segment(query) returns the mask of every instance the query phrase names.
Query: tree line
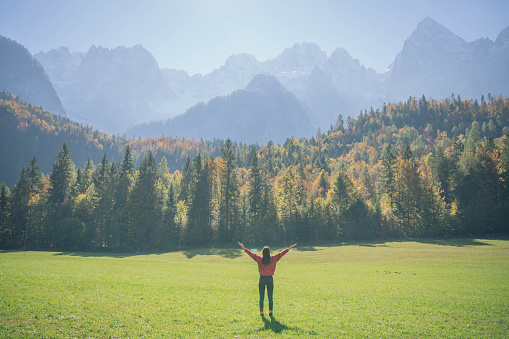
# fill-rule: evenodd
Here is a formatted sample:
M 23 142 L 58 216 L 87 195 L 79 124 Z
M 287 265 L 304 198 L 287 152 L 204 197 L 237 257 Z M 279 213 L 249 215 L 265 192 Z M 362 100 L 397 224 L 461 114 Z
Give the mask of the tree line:
M 256 244 L 287 244 L 291 242 L 325 242 L 412 237 L 440 237 L 474 235 L 507 235 L 509 230 L 509 138 L 507 134 L 509 99 L 489 95 L 487 102 L 482 96 L 481 103 L 453 96 L 442 101 L 411 98 L 406 102 L 385 105 L 380 109 L 361 112 L 356 119 L 348 118 L 346 126 L 341 115 L 329 130 L 309 139 L 289 139 L 282 145 L 268 144 L 260 146 L 234 143 L 230 140 L 216 142 L 217 152 L 202 151 L 189 154 L 179 171 L 170 169 L 163 145 L 168 139 L 160 138 L 158 147 L 146 147 L 138 167 L 133 160 L 133 148 L 140 150 L 140 144 L 158 144 L 153 140 L 132 140 L 124 146 L 121 161 L 110 160 L 106 153 L 96 165 L 89 157 L 83 167 L 75 167 L 68 144 L 64 142 L 48 175 L 43 174 L 35 157 L 23 167 L 15 186 L 0 185 L 0 247 L 6 249 L 101 250 L 122 251 L 162 251 L 201 246 L 233 244 L 237 241 Z

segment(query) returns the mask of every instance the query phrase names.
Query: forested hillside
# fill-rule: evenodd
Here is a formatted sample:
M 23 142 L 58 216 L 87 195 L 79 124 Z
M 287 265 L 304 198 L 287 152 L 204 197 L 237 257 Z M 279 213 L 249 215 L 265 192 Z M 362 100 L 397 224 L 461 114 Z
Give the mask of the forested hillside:
M 238 241 L 255 244 L 285 244 L 296 241 L 331 242 L 361 239 L 378 239 L 405 237 L 440 237 L 458 235 L 496 235 L 509 234 L 509 98 L 489 96 L 476 100 L 463 100 L 457 95 L 442 100 L 411 97 L 405 102 L 387 104 L 380 108 L 362 112 L 356 119 L 347 118 L 346 125 L 340 115 L 329 130 L 310 139 L 288 139 L 281 146 L 270 142 L 262 146 L 233 143 L 229 140 L 208 142 L 169 138 L 130 140 L 105 135 L 60 119 L 11 98 L 2 100 L 2 135 L 7 121 L 18 143 L 35 143 L 30 138 L 56 143 L 67 142 L 48 158 L 55 159 L 50 170 L 42 174 L 37 158 L 25 162 L 14 187 L 0 186 L 0 247 L 6 248 L 81 250 L 160 251 L 192 246 L 232 244 Z M 94 143 L 105 155 L 96 163 L 80 159 L 70 149 L 72 142 Z M 2 158 L 2 167 L 9 166 L 9 158 Z M 67 123 L 66 137 L 59 133 Z M 13 144 L 2 139 L 3 148 Z M 135 162 L 134 153 L 141 161 L 138 167 Z M 32 134 L 20 134 L 29 129 Z
M 147 139 L 142 140 L 136 139 L 127 140 L 122 136 L 103 133 L 60 116 L 49 113 L 39 107 L 32 106 L 19 97 L 14 97 L 9 93 L 0 91 L 0 180 L 12 186 L 16 183 L 21 169 L 25 165 L 35 156 L 39 159 L 39 166 L 44 173 L 49 173 L 56 155 L 64 142 L 67 142 L 73 157 L 73 161 L 77 164 L 83 166 L 89 157 L 97 164 L 105 153 L 110 161 L 120 161 L 122 157 L 122 152 L 127 142 L 132 144 L 134 164 L 138 166 L 142 158 L 147 155 L 149 150 L 153 150 L 157 160 L 166 155 L 171 171 L 181 169 L 186 160 L 188 155 L 192 156 L 207 150 L 219 155 L 220 144 L 206 143 L 198 141 L 171 138 Z

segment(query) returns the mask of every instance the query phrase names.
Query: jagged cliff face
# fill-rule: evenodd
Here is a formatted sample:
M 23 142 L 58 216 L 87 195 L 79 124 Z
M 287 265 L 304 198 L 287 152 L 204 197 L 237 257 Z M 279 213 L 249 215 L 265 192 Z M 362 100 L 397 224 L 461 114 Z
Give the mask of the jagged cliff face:
M 361 65 L 344 50 L 337 50 L 329 57 L 314 43 L 302 43 L 286 49 L 277 58 L 260 63 L 254 56 L 246 54 L 233 55 L 219 68 L 208 74 L 190 76 L 182 70 L 159 69 L 152 55 L 142 47 L 107 49 L 93 46 L 87 53 L 70 53 L 66 47 L 35 55 L 45 67 L 71 117 L 87 122 L 108 132 L 118 133 L 135 124 L 152 120 L 161 120 L 181 114 L 198 102 L 205 102 L 217 96 L 223 96 L 245 87 L 258 74 L 272 75 L 278 79 L 282 85 L 297 96 L 302 101 L 308 112 L 314 128 L 327 128 L 340 112 L 346 116 L 355 114 L 366 101 L 367 95 L 371 95 L 373 84 L 380 81 L 373 78 L 381 77 L 376 72 Z M 320 96 L 320 110 L 312 106 L 313 100 L 307 102 L 310 97 L 316 98 L 318 88 L 331 87 L 335 87 Z M 328 74 L 324 77 L 311 77 L 312 72 L 318 69 Z
M 459 94 L 464 98 L 485 95 L 509 94 L 509 28 L 502 31 L 494 43 L 487 38 L 468 43 L 431 18 L 425 18 L 405 42 L 402 49 L 386 72 L 382 74 L 364 66 L 344 49 L 338 48 L 329 56 L 314 43 L 303 43 L 287 48 L 276 58 L 261 62 L 251 55 L 239 54 L 229 57 L 225 64 L 208 74 L 191 76 L 182 70 L 160 69 L 153 56 L 141 46 L 129 48 L 122 47 L 111 49 L 92 47 L 87 53 L 70 53 L 65 47 L 35 55 L 45 68 L 70 116 L 76 119 L 88 122 L 109 132 L 122 132 L 128 127 L 141 122 L 167 119 L 181 114 L 197 103 L 206 102 L 218 96 L 226 96 L 239 89 L 244 89 L 258 73 L 275 77 L 284 87 L 298 98 L 305 109 L 313 127 L 327 129 L 341 113 L 344 117 L 357 115 L 360 110 L 381 106 L 384 102 L 407 100 L 409 96 L 442 98 L 453 94 Z
M 70 53 L 65 47 L 45 53 L 40 53 L 36 56 L 48 71 L 69 115 L 77 120 L 84 121 L 108 132 L 117 133 L 136 123 L 142 122 L 146 118 L 161 118 L 166 115 L 165 103 L 172 94 L 163 74 L 153 56 L 141 46 L 135 46 L 131 48 L 119 47 L 112 50 L 100 47 L 92 46 L 87 53 Z
M 473 74 L 472 79 L 472 84 L 475 91 L 473 94 L 487 93 L 508 95 L 509 91 L 509 27 L 500 32 L 494 43 L 488 39 L 480 39 L 471 43 L 472 53 Z
M 459 94 L 463 97 L 479 97 L 490 92 L 494 95 L 501 93 L 508 95 L 509 83 L 507 76 L 509 68 L 509 46 L 507 29 L 503 30 L 495 42 L 485 38 L 468 43 L 431 18 L 427 18 L 418 25 L 416 29 L 405 42 L 403 48 L 390 67 L 381 91 L 388 100 L 402 100 L 412 95 L 419 96 L 423 94 L 429 97 L 441 98 L 453 94 Z
M 56 92 L 44 69 L 38 61 L 32 57 L 29 51 L 21 45 L 7 38 L 0 36 L 0 90 L 7 91 L 14 95 L 17 95 L 31 104 L 35 106 L 41 106 L 48 111 L 65 117 L 66 113 Z
M 384 90 L 390 100 L 395 97 L 405 98 L 409 96 L 426 94 L 427 96 L 436 97 L 445 91 L 452 93 L 464 93 L 468 77 L 469 51 L 468 43 L 428 17 L 418 25 L 416 29 L 405 42 L 403 48 L 394 61 L 387 78 L 387 86 Z

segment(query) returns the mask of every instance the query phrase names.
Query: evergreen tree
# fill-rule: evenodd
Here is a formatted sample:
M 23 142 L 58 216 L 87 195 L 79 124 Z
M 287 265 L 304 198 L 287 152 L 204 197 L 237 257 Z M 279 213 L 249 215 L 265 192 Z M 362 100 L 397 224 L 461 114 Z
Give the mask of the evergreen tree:
M 499 169 L 500 168 L 498 150 L 489 141 L 485 140 L 479 147 L 472 162 L 467 175 L 471 179 L 466 182 L 475 182 L 474 186 L 469 188 L 472 195 L 469 200 L 468 208 L 465 210 L 463 223 L 472 234 L 485 234 L 501 233 L 507 226 L 501 223 L 499 216 L 502 211 L 499 209 L 503 206 L 501 198 L 503 190 L 503 184 Z
M 153 250 L 157 241 L 157 235 L 156 231 L 159 227 L 159 215 L 157 205 L 157 196 L 156 185 L 158 177 L 158 169 L 157 164 L 151 152 L 141 162 L 136 182 L 130 195 L 127 207 L 130 222 L 128 234 L 129 240 L 129 245 L 132 249 L 145 251 L 149 250 Z
M 263 188 L 264 192 L 263 196 L 262 205 L 262 210 L 263 218 L 259 230 L 260 230 L 260 234 L 259 238 L 263 244 L 274 243 L 278 238 L 278 224 L 277 209 L 275 201 L 273 189 L 271 184 L 266 179 Z
M 10 223 L 9 202 L 9 196 L 10 194 L 9 189 L 4 182 L 0 182 L 0 248 L 4 249 L 8 248 L 12 248 L 12 231 Z
M 49 247 L 55 247 L 65 249 L 71 249 L 71 244 L 74 244 L 84 234 L 81 225 L 69 222 L 72 216 L 71 203 L 71 189 L 73 185 L 75 172 L 75 166 L 71 159 L 71 154 L 66 142 L 64 143 L 54 163 L 49 177 L 50 185 L 48 192 L 48 201 L 50 209 L 47 227 L 48 231 L 48 238 L 47 239 Z
M 440 183 L 433 180 L 433 176 L 430 171 L 420 171 L 425 173 L 422 178 L 422 196 L 420 197 L 421 209 L 422 227 L 421 234 L 426 237 L 447 236 L 452 233 L 450 222 L 447 211 L 447 204 L 444 197 L 441 194 Z
M 27 237 L 27 226 L 29 214 L 28 207 L 31 196 L 30 182 L 28 176 L 28 169 L 24 166 L 23 166 L 18 180 L 13 190 L 12 219 L 13 232 L 12 237 L 12 241 L 15 248 L 25 248 Z
M 187 204 L 188 204 L 193 182 L 195 178 L 195 174 L 193 170 L 193 166 L 190 157 L 188 156 L 186 161 L 183 167 L 182 172 L 181 189 L 179 199 L 183 201 Z
M 433 176 L 433 180 L 440 185 L 440 194 L 448 206 L 453 202 L 453 174 L 454 170 L 453 165 L 453 160 L 449 156 L 445 154 L 443 148 L 439 147 L 435 152 L 433 152 L 430 158 L 430 163 L 431 171 Z
M 398 199 L 395 205 L 394 212 L 398 221 L 400 230 L 404 235 L 415 236 L 424 236 L 422 228 L 421 200 L 422 196 L 422 184 L 420 175 L 418 171 L 418 167 L 414 157 L 408 155 L 398 160 L 398 171 L 399 175 L 395 183 L 395 189 L 398 196 Z
M 23 166 L 18 181 L 13 190 L 12 216 L 13 236 L 13 245 L 17 248 L 25 248 L 32 247 L 37 240 L 37 233 L 42 232 L 39 220 L 41 217 L 42 219 L 40 205 L 42 205 L 43 175 L 38 164 L 38 159 L 34 156 L 30 162 L 29 167 Z
M 502 226 L 499 233 L 504 234 L 509 234 L 509 170 L 509 133 L 506 133 L 503 138 L 503 144 L 501 152 L 500 166 L 502 170 L 501 176 L 502 182 L 501 205 L 501 212 L 499 224 Z
M 260 241 L 260 237 L 264 237 L 262 229 L 263 218 L 262 211 L 263 187 L 262 174 L 257 153 L 255 151 L 250 164 L 249 175 L 248 202 L 248 213 L 249 227 L 244 234 L 241 235 L 244 240 L 246 236 L 250 238 L 254 236 L 256 241 Z
M 223 160 L 223 164 L 220 175 L 221 187 L 221 196 L 219 220 L 219 243 L 226 243 L 234 240 L 235 232 L 238 226 L 240 214 L 239 203 L 239 197 L 240 195 L 237 177 L 235 151 L 233 144 L 230 139 L 227 139 L 223 148 L 221 151 L 221 156 Z
M 287 236 L 290 242 L 293 242 L 295 238 L 295 225 L 299 222 L 300 214 L 300 193 L 298 188 L 296 174 L 294 168 L 290 165 L 282 174 L 277 183 L 277 197 L 278 213 L 280 221 L 283 238 L 283 243 L 286 243 Z
M 95 168 L 93 162 L 89 156 L 87 160 L 86 164 L 82 172 L 82 176 L 81 177 L 78 181 L 79 193 L 85 193 L 93 182 L 93 176 Z
M 318 197 L 325 199 L 327 195 L 327 193 L 329 189 L 330 184 L 327 179 L 325 170 L 322 169 L 320 172 L 318 184 L 317 193 Z
M 262 198 L 262 176 L 260 167 L 259 165 L 258 156 L 255 152 L 251 161 L 249 172 L 249 194 L 248 192 L 249 200 L 249 211 L 251 219 L 255 219 L 259 217 Z
M 134 169 L 134 165 L 130 147 L 128 143 L 125 148 L 123 160 L 121 164 L 120 171 L 120 173 L 126 174 L 132 174 Z
M 187 243 L 193 246 L 198 246 L 210 243 L 212 234 L 211 225 L 211 199 L 212 199 L 210 187 L 211 171 L 210 161 L 206 160 L 202 163 L 202 157 L 198 154 L 193 161 L 193 170 L 195 174 L 195 178 L 192 187 L 191 198 L 188 215 L 188 225 L 186 235 L 187 239 Z
M 395 170 L 395 166 L 396 158 L 392 150 L 391 144 L 388 144 L 384 150 L 384 156 L 382 161 L 381 178 L 381 184 L 383 192 L 387 195 L 389 201 L 392 208 L 393 208 L 396 201 L 395 186 L 396 175 Z
M 71 154 L 66 142 L 64 143 L 57 156 L 56 160 L 53 165 L 49 178 L 50 182 L 50 186 L 48 192 L 48 202 L 52 205 L 54 209 L 67 203 L 70 196 L 71 184 L 73 183 L 74 171 L 75 167 L 71 159 Z M 53 212 L 58 212 L 54 210 Z
M 501 161 L 502 177 L 504 185 L 504 199 L 509 199 L 509 132 L 507 132 L 503 137 L 503 143 L 501 151 Z
M 118 249 L 126 247 L 128 240 L 128 219 L 129 214 L 126 207 L 129 199 L 129 195 L 134 182 L 134 165 L 131 152 L 131 149 L 128 143 L 125 148 L 124 152 L 124 156 L 120 166 L 115 193 L 115 209 L 113 214 L 112 227 L 112 238 L 113 248 Z
M 356 200 L 353 182 L 346 172 L 347 171 L 342 170 L 338 174 L 331 188 L 329 198 L 329 204 L 333 219 L 334 225 L 333 235 L 333 241 L 341 234 L 350 239 L 353 233 L 350 226 L 347 223 L 347 213 L 352 203 Z
M 98 200 L 97 206 L 94 210 L 94 214 L 95 226 L 93 232 L 93 241 L 96 247 L 102 248 L 108 246 L 110 242 L 112 216 L 114 205 L 115 168 L 109 162 L 106 154 L 104 154 L 94 173 L 94 185 Z
M 176 194 L 173 181 L 171 183 L 168 192 L 168 198 L 166 201 L 166 208 L 164 218 L 164 225 L 166 230 L 167 238 L 165 235 L 165 241 L 167 240 L 169 250 L 170 249 L 175 248 L 179 245 L 180 235 L 178 232 L 178 227 L 176 223 L 177 209 L 177 203 Z

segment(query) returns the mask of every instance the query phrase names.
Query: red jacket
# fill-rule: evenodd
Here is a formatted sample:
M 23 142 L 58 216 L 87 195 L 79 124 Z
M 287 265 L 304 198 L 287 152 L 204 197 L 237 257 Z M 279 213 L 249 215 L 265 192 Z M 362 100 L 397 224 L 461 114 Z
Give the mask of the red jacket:
M 267 276 L 271 276 L 274 275 L 274 274 L 276 267 L 277 262 L 291 249 L 289 248 L 288 248 L 276 254 L 271 256 L 271 260 L 270 264 L 266 266 L 262 265 L 261 260 L 262 260 L 262 256 L 256 254 L 245 248 L 245 252 L 254 260 L 257 262 L 259 271 L 259 275 Z

